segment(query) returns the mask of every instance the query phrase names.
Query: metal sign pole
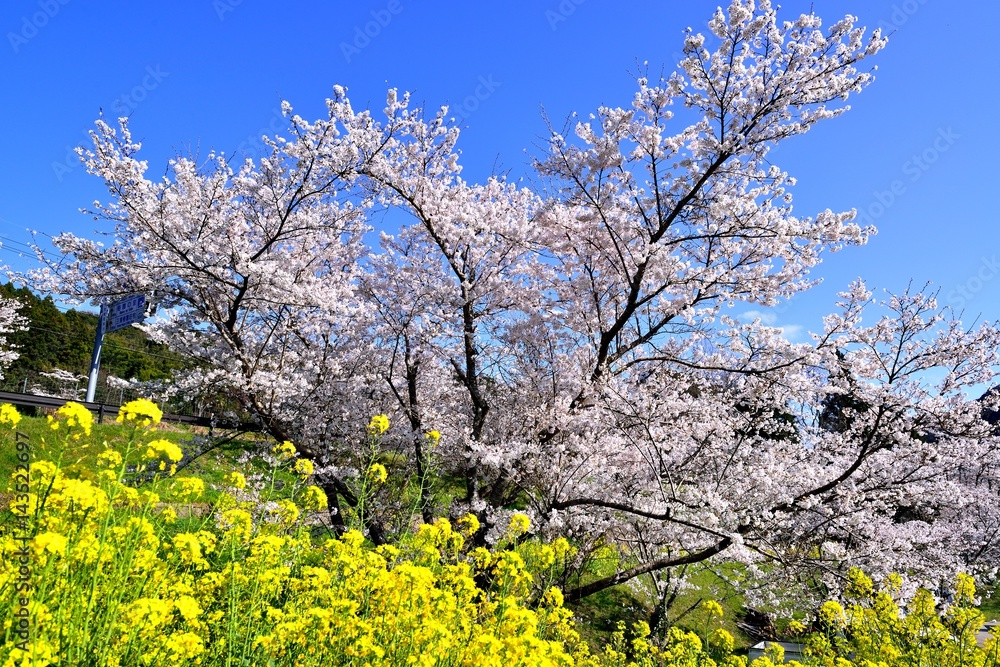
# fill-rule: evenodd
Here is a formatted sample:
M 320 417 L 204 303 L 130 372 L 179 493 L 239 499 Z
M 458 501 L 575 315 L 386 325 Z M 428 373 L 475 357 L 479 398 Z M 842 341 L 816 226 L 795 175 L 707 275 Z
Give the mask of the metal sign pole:
M 107 317 L 108 307 L 106 303 L 102 303 L 96 332 L 91 362 L 85 402 L 94 402 L 96 390 L 102 348 L 105 326 Z

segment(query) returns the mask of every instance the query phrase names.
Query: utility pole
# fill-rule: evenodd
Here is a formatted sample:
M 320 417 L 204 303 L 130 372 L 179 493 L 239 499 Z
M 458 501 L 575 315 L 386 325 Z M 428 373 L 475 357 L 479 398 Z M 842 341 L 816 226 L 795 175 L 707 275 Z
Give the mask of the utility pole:
M 85 402 L 94 402 L 98 377 L 103 341 L 107 317 L 108 307 L 106 302 L 102 302 L 95 336 Z

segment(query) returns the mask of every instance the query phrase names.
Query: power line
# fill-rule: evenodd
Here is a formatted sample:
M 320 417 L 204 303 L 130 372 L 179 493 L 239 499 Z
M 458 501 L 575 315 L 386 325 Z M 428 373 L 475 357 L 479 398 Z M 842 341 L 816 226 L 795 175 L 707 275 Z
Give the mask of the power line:
M 35 249 L 29 244 L 6 236 L 0 235 L 0 239 L 4 240 L 17 245 L 25 247 L 34 253 Z M 38 251 L 56 258 L 64 257 L 63 256 L 38 247 Z M 33 233 L 40 234 L 54 241 L 54 237 L 46 232 L 41 231 L 37 231 Z M 9 220 L 0 216 L 0 221 L 6 222 L 9 228 L 13 223 Z
M 57 254 L 41 248 L 37 248 L 37 249 L 29 244 L 4 236 L 0 235 L 0 240 L 19 246 L 24 249 L 22 251 L 27 251 L 33 254 L 39 252 L 57 259 L 61 259 L 65 257 L 64 255 Z M 53 238 L 50 235 L 49 238 Z
M 67 255 L 57 255 L 46 250 L 39 249 L 43 254 L 51 257 L 51 260 L 40 260 L 34 249 L 27 245 L 10 239 L 5 239 L 11 243 L 14 243 L 24 247 L 20 248 L 16 247 L 11 247 L 6 244 L 0 245 L 0 251 L 4 251 L 15 255 L 21 259 L 36 265 L 43 265 L 43 262 L 50 261 L 61 267 L 68 257 Z

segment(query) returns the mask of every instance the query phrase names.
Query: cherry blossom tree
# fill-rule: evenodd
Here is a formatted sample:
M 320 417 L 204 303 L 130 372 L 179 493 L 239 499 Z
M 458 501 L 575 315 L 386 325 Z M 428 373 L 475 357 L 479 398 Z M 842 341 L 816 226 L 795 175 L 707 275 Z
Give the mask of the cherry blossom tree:
M 862 64 L 886 44 L 878 31 L 868 36 L 850 15 L 826 28 L 811 13 L 781 24 L 770 4 L 736 0 L 713 16 L 708 37 L 688 33 L 679 72 L 655 81 L 643 75 L 629 107 L 605 109 L 555 132 L 534 165 L 543 189 L 534 191 L 495 177 L 477 185 L 461 178 L 457 130 L 445 107 L 428 115 L 391 89 L 381 119 L 354 110 L 338 86 L 323 119 L 307 123 L 285 106 L 288 134 L 266 139 L 267 155 L 258 162 L 177 157 L 162 180 L 150 181 L 124 119 L 114 128 L 99 120 L 92 149 L 81 152 L 89 171 L 105 180 L 113 200 L 92 213 L 116 224 L 108 246 L 64 233 L 55 243 L 71 260 L 31 274 L 35 286 L 85 300 L 146 291 L 160 304 L 161 317 L 148 327 L 159 339 L 202 363 L 181 385 L 225 387 L 277 439 L 292 439 L 317 463 L 334 506 L 358 500 L 351 482 L 364 458 L 364 425 L 372 414 L 392 413 L 385 442 L 410 457 L 424 520 L 442 511 L 478 513 L 488 542 L 514 506 L 530 508 L 538 533 L 569 535 L 582 549 L 613 542 L 622 553 L 622 566 L 611 576 L 581 583 L 569 573 L 563 583 L 570 600 L 628 581 L 649 580 L 657 586 L 662 610 L 676 596 L 679 574 L 690 565 L 740 561 L 741 587 L 762 579 L 837 588 L 847 567 L 857 564 L 877 574 L 898 568 L 925 582 L 960 568 L 988 571 L 999 564 L 996 437 L 969 392 L 994 378 L 1000 333 L 996 324 L 967 328 L 923 289 L 877 299 L 860 280 L 849 286 L 810 343 L 790 343 L 774 328 L 737 320 L 738 304 L 769 307 L 812 286 L 811 272 L 826 252 L 864 243 L 873 231 L 856 225 L 853 211 L 793 214 L 790 176 L 769 161 L 771 148 L 839 115 L 873 77 Z M 378 249 L 364 245 L 373 210 L 395 208 L 410 216 L 397 232 L 382 231 Z M 435 506 L 431 469 L 464 485 L 450 508 Z M 391 506 L 383 506 L 368 525 L 373 540 L 384 539 Z
M 225 391 L 279 440 L 295 440 L 308 456 L 318 456 L 310 446 L 322 441 L 327 424 L 304 418 L 317 415 L 314 396 L 333 384 L 350 380 L 355 364 L 351 322 L 365 307 L 355 299 L 355 283 L 363 272 L 359 262 L 367 251 L 360 240 L 367 229 L 365 213 L 371 202 L 355 187 L 357 165 L 367 160 L 356 138 L 371 122 L 366 114 L 354 115 L 344 98 L 330 101 L 330 120 L 307 123 L 285 106 L 290 138 L 264 138 L 269 154 L 257 163 L 212 153 L 202 162 L 184 155 L 170 162 L 168 175 L 158 182 L 146 178 L 147 164 L 135 156 L 141 146 L 133 141 L 125 118 L 114 128 L 100 119 L 93 134 L 94 149 L 80 152 L 87 170 L 105 180 L 114 201 L 95 205 L 93 216 L 116 223 L 108 245 L 63 234 L 54 243 L 73 259 L 63 266 L 50 265 L 32 275 L 33 285 L 82 299 L 114 299 L 134 292 L 150 294 L 160 313 L 148 332 L 196 362 L 195 369 L 178 379 L 180 389 Z M 338 128 L 336 120 L 349 118 L 354 126 Z M 336 486 L 327 490 L 336 500 Z
M 9 342 L 7 336 L 17 331 L 23 330 L 27 320 L 18 314 L 21 304 L 14 299 L 8 299 L 0 298 L 0 379 L 3 379 L 4 370 L 19 357 L 19 353 Z

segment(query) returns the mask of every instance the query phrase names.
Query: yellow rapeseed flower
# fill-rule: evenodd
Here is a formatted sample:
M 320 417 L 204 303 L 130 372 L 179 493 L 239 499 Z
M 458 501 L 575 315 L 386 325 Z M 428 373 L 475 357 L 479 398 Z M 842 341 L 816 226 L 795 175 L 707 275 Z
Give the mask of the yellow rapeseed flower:
M 174 443 L 167 440 L 159 439 L 148 442 L 144 455 L 144 460 L 148 461 L 159 460 L 164 461 L 168 460 L 173 463 L 179 462 L 183 457 L 183 453 L 179 446 Z
M 842 606 L 837 601 L 827 601 L 822 604 L 818 610 L 818 614 L 821 620 L 832 626 L 841 627 L 846 623 L 845 612 Z
M 123 463 L 123 456 L 117 451 L 109 449 L 101 453 L 97 458 L 97 464 L 102 467 L 112 469 L 118 468 Z
M 175 607 L 185 621 L 189 622 L 197 618 L 201 615 L 203 610 L 196 599 L 190 595 L 180 595 L 174 602 Z
M 314 485 L 309 485 L 304 491 L 300 503 L 305 510 L 321 510 L 328 507 L 328 499 L 324 491 L 320 488 Z
M 720 651 L 727 653 L 732 652 L 735 646 L 735 639 L 733 635 L 724 628 L 718 628 L 710 635 L 709 640 L 710 644 Z
M 487 549 L 483 547 L 476 547 L 470 554 L 477 568 L 481 570 L 484 570 L 489 567 L 493 560 L 493 554 Z
M 709 615 L 721 617 L 724 615 L 724 611 L 721 605 L 716 600 L 707 600 L 702 603 L 702 606 Z
M 16 427 L 22 418 L 22 417 L 18 412 L 15 407 L 9 404 L 0 404 L 0 424 L 8 424 L 12 427 Z
M 48 642 L 40 638 L 36 638 L 30 642 L 24 642 L 28 649 L 21 648 L 22 644 L 10 644 L 13 646 L 3 667 L 43 666 L 55 664 L 59 660 L 58 651 Z
M 381 435 L 387 431 L 390 427 L 388 416 L 384 414 L 380 414 L 372 417 L 366 429 L 373 435 Z
M 845 591 L 846 598 L 866 598 L 872 595 L 874 590 L 874 582 L 863 571 L 855 567 L 849 570 L 848 575 L 848 584 Z
M 120 423 L 129 422 L 144 427 L 148 427 L 160 423 L 163 414 L 159 407 L 149 399 L 142 398 L 128 402 L 120 407 L 116 421 Z
M 46 531 L 35 536 L 32 542 L 32 547 L 36 555 L 39 556 L 46 552 L 61 555 L 65 554 L 67 543 L 67 538 L 59 533 L 50 531 Z
M 171 610 L 170 605 L 167 601 L 157 598 L 144 597 L 136 600 L 125 610 L 124 617 L 129 619 L 134 627 L 149 634 L 154 636 L 158 634 L 157 630 L 171 619 Z
M 138 502 L 142 507 L 157 505 L 160 501 L 160 496 L 156 492 L 148 490 L 143 490 L 139 492 Z
M 197 534 L 189 533 L 179 533 L 173 537 L 172 544 L 181 562 L 187 565 L 192 565 L 203 568 L 208 568 L 208 563 L 203 556 L 202 545 Z
M 551 544 L 555 557 L 558 560 L 569 558 L 575 555 L 576 551 L 565 537 L 558 537 Z
M 425 433 L 425 438 L 432 447 L 438 446 L 441 438 L 441 433 L 436 430 L 432 430 Z
M 46 418 L 52 430 L 57 430 L 61 424 L 65 424 L 69 429 L 79 428 L 82 432 L 78 432 L 73 434 L 74 439 L 78 439 L 83 435 L 90 435 L 93 422 L 93 417 L 90 411 L 80 403 L 70 401 L 57 409 L 55 415 L 50 415 Z
M 286 499 L 277 500 L 276 507 L 272 512 L 282 524 L 289 525 L 294 524 L 300 515 L 300 511 L 298 507 L 293 501 Z
M 139 491 L 132 487 L 126 486 L 120 483 L 117 478 L 117 473 L 111 470 L 103 470 L 98 474 L 98 479 L 108 485 L 109 495 L 112 495 L 117 505 L 121 507 L 140 508 L 141 507 Z
M 59 478 L 53 485 L 53 492 L 48 499 L 48 503 L 53 507 L 59 508 L 69 512 L 95 513 L 96 516 L 102 516 L 108 507 L 109 499 L 105 491 L 87 481 L 71 478 Z
M 305 459 L 298 459 L 295 464 L 294 468 L 295 472 L 304 476 L 308 476 L 314 474 L 314 467 L 312 461 Z
M 557 587 L 550 587 L 543 597 L 544 604 L 555 607 L 561 607 L 564 602 L 564 596 L 561 590 Z
M 194 477 L 185 477 L 175 479 L 171 486 L 172 493 L 177 500 L 184 502 L 188 502 L 196 500 L 202 496 L 205 489 L 205 485 L 202 479 Z
M 230 486 L 237 489 L 245 489 L 247 485 L 247 480 L 243 474 L 234 471 L 227 474 L 224 478 L 225 482 Z
M 387 480 L 387 471 L 384 465 L 379 463 L 375 463 L 370 466 L 366 472 L 366 474 L 369 479 L 381 484 Z
M 470 536 L 475 534 L 480 529 L 481 525 L 475 514 L 468 513 L 458 519 L 457 524 L 459 528 L 459 532 L 466 536 Z
M 200 661 L 199 657 L 205 652 L 204 643 L 201 637 L 191 632 L 175 632 L 166 638 L 164 642 L 164 647 L 169 654 L 170 664 L 179 664 L 194 659 Z
M 199 530 L 196 535 L 205 553 L 211 553 L 215 551 L 218 539 L 215 534 L 206 530 Z
M 272 454 L 281 461 L 289 460 L 294 457 L 296 453 L 296 449 L 291 441 L 284 441 L 272 448 Z
M 81 532 L 75 539 L 70 550 L 69 558 L 72 562 L 79 563 L 91 564 L 95 562 L 101 548 L 101 544 L 94 534 L 89 532 Z
M 956 578 L 956 589 L 954 597 L 954 604 L 958 605 L 973 606 L 975 603 L 975 594 L 976 590 L 974 578 L 965 573 L 959 573 Z
M 509 537 L 517 537 L 526 533 L 527 533 L 531 525 L 530 518 L 526 515 L 522 513 L 514 513 L 511 517 L 507 533 Z
M 248 538 L 253 526 L 252 516 L 246 511 L 242 509 L 230 509 L 222 512 L 219 523 L 221 528 L 237 538 Z
M 42 488 L 46 488 L 56 479 L 60 478 L 62 474 L 53 462 L 45 460 L 31 462 L 29 469 L 29 477 L 33 486 L 37 483 Z
M 498 585 L 503 589 L 520 593 L 525 592 L 527 586 L 533 581 L 533 577 L 527 570 L 523 559 L 520 554 L 514 551 L 506 551 L 500 553 L 493 564 L 492 571 L 497 578 Z

